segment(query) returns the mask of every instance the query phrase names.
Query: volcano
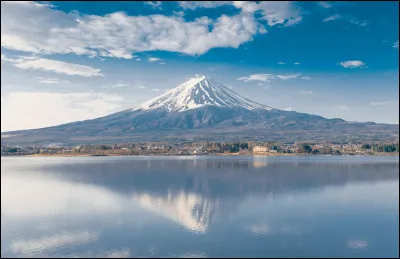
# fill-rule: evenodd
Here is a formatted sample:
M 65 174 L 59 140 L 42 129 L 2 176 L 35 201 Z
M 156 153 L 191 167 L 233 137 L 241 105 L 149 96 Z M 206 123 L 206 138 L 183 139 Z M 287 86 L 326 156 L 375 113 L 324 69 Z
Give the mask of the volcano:
M 53 143 L 74 144 L 158 141 L 235 141 L 240 140 L 293 142 L 298 141 L 331 141 L 336 142 L 390 140 L 398 140 L 399 132 L 398 125 L 354 122 L 350 122 L 340 119 L 329 119 L 316 115 L 276 109 L 250 100 L 241 96 L 225 86 L 207 77 L 203 76 L 191 79 L 169 91 L 136 107 L 95 119 L 76 122 L 46 128 L 8 132 L 2 133 L 2 143 L 19 144 L 44 144 Z

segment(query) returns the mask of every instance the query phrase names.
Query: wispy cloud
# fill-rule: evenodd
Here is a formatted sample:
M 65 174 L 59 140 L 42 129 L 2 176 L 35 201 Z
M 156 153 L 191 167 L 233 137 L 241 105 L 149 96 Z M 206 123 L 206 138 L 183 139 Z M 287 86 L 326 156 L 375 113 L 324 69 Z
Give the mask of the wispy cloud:
M 269 26 L 282 25 L 285 27 L 292 26 L 298 23 L 302 20 L 299 9 L 296 5 L 291 2 L 284 1 L 280 2 L 275 1 L 262 1 L 258 2 L 252 1 L 180 1 L 179 4 L 182 8 L 190 9 L 205 8 L 215 8 L 226 5 L 230 5 L 238 9 L 240 9 L 243 14 L 248 15 L 254 15 L 256 12 L 261 14 L 261 20 L 265 20 Z
M 313 94 L 313 91 L 311 90 L 307 91 L 300 91 L 301 94 L 307 94 L 308 95 Z
M 397 101 L 392 101 L 376 102 L 371 102 L 370 105 L 375 106 L 383 106 L 394 105 L 398 105 L 399 103 L 398 99 Z
M 364 27 L 368 25 L 368 22 L 366 20 L 350 19 L 350 21 L 349 19 L 350 23 L 357 25 L 361 27 Z
M 300 63 L 299 62 L 295 62 L 294 65 L 299 65 Z
M 152 63 L 153 62 L 161 61 L 162 59 L 161 58 L 151 57 L 147 59 L 149 60 L 148 61 Z
M 349 107 L 346 105 L 334 105 L 333 108 L 341 110 L 349 110 Z
M 293 108 L 291 107 L 286 107 L 288 108 L 284 108 L 283 110 L 288 111 L 293 111 Z
M 399 49 L 399 42 L 397 39 L 397 41 L 393 43 L 393 48 L 395 48 Z
M 46 71 L 54 72 L 59 74 L 74 75 L 82 76 L 86 77 L 99 76 L 103 76 L 100 69 L 97 69 L 90 66 L 71 63 L 55 60 L 36 57 L 31 57 L 25 56 L 14 59 L 6 58 L 4 55 L 4 60 L 11 63 L 16 67 L 23 69 L 39 70 Z
M 86 92 L 61 93 L 47 92 L 13 92 L 5 96 L 1 96 L 5 100 L 2 104 L 1 115 L 2 116 L 1 131 L 5 131 L 37 128 L 58 125 L 70 122 L 96 118 L 107 115 L 113 112 L 117 112 L 121 109 L 124 99 L 121 95 Z M 15 118 L 25 118 L 22 120 Z
M 307 80 L 311 80 L 311 77 L 307 76 L 302 76 L 301 79 Z
M 332 4 L 326 1 L 321 1 L 317 3 L 324 8 L 328 9 L 332 7 Z
M 184 8 L 185 9 L 189 9 L 193 10 L 199 8 L 214 8 L 219 7 L 225 5 L 230 5 L 232 4 L 231 1 L 179 1 L 178 3 L 180 7 Z
M 238 80 L 245 81 L 245 82 L 250 81 L 261 81 L 265 82 L 269 80 L 274 78 L 275 76 L 272 74 L 252 74 L 252 75 L 245 77 L 241 77 L 236 79 Z
M 338 19 L 342 19 L 343 18 L 340 14 L 336 14 L 331 16 L 330 16 L 324 19 L 323 22 L 333 21 Z
M 283 26 L 285 27 L 289 27 L 297 24 L 301 21 L 302 21 L 303 18 L 301 16 L 297 16 L 299 17 L 296 17 L 292 19 L 291 19 L 284 24 Z
M 279 62 L 278 63 L 278 64 L 283 65 L 287 63 L 281 61 Z
M 284 74 L 286 75 L 280 74 L 253 74 L 248 76 L 237 78 L 237 80 L 246 81 L 244 82 L 253 81 L 257 81 L 268 82 L 272 80 L 276 80 L 278 79 L 282 80 L 295 79 L 300 77 L 302 75 L 298 73 L 296 74 Z M 303 79 L 312 79 L 306 76 L 304 76 L 300 78 Z
M 38 78 L 38 83 L 45 84 L 68 84 L 71 83 L 67 80 L 61 80 L 57 78 L 48 78 L 38 77 L 37 80 Z
M 125 88 L 129 86 L 130 85 L 125 83 L 119 82 L 118 83 L 114 83 L 108 84 L 103 86 L 102 88 Z
M 294 79 L 299 77 L 301 75 L 299 74 L 290 74 L 286 75 L 277 75 L 276 77 L 283 80 Z
M 350 61 L 346 61 L 340 62 L 340 65 L 346 68 L 365 68 L 366 66 L 367 65 L 363 62 L 358 60 L 348 60 Z
M 154 9 L 162 9 L 161 4 L 162 6 L 162 2 L 160 1 L 145 1 L 144 3 Z

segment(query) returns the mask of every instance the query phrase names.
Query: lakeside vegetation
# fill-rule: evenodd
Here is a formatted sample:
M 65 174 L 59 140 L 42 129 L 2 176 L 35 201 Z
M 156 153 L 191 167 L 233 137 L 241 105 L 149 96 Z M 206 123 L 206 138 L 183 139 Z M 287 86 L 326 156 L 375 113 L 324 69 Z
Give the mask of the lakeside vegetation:
M 167 143 L 128 143 L 108 145 L 104 144 L 96 145 L 62 146 L 42 146 L 38 145 L 28 146 L 10 146 L 6 145 L 1 147 L 1 156 L 8 156 L 22 155 L 45 156 L 105 156 L 128 155 L 264 155 L 268 156 L 289 155 L 386 155 L 398 155 L 399 151 L 399 143 L 352 143 L 346 144 L 324 143 L 288 143 L 266 142 L 204 142 L 182 143 Z

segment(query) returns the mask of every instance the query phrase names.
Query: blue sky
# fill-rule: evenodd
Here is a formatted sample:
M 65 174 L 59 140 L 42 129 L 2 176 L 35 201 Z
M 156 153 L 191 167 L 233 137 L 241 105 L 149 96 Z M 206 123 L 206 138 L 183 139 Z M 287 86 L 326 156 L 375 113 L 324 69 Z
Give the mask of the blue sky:
M 229 86 L 235 91 L 251 99 L 275 108 L 316 114 L 331 118 L 338 117 L 352 121 L 372 121 L 386 123 L 398 123 L 399 113 L 398 89 L 399 81 L 399 69 L 398 35 L 399 25 L 398 2 L 239 2 L 235 1 L 175 2 L 3 2 L 1 9 L 2 36 L 1 41 L 1 131 L 43 127 L 73 121 L 93 118 L 136 106 L 197 75 L 206 75 Z

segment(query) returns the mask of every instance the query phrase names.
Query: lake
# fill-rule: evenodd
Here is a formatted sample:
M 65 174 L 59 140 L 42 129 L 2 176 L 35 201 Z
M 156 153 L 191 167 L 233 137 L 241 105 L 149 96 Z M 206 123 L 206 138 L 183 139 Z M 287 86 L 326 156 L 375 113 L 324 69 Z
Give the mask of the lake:
M 399 253 L 399 157 L 325 156 L 295 157 L 130 157 L 1 157 L 1 257 L 8 257 L 353 257 L 397 257 Z

